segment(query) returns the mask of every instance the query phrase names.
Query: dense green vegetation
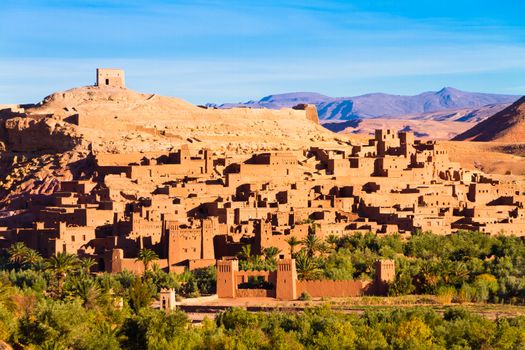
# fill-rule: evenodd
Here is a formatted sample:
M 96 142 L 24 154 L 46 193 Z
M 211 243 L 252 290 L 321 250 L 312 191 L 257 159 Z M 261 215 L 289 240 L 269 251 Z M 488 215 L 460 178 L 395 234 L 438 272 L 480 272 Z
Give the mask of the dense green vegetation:
M 441 314 L 427 308 L 368 312 L 361 316 L 345 314 L 323 307 L 308 309 L 301 313 L 250 313 L 241 309 L 231 309 L 219 315 L 215 321 L 206 321 L 199 327 L 191 326 L 184 312 L 178 311 L 169 313 L 145 307 L 134 312 L 127 308 L 120 310 L 108 305 L 82 306 L 80 299 L 56 300 L 16 294 L 16 305 L 10 306 L 5 301 L 6 290 L 2 290 L 2 307 L 0 313 L 0 337 L 16 347 L 35 349 L 290 349 L 517 349 L 525 347 L 525 318 L 519 317 L 492 321 L 459 308 L 452 308 Z
M 315 228 L 313 233 L 301 242 L 292 237 L 289 241 L 290 251 L 295 259 L 299 279 L 332 279 L 336 280 L 353 279 L 375 279 L 374 263 L 379 259 L 394 259 L 396 263 L 396 281 L 390 285 L 389 295 L 426 294 L 439 295 L 444 301 L 525 304 L 525 241 L 519 237 L 490 236 L 477 232 L 461 232 L 448 236 L 440 236 L 429 233 L 419 233 L 406 240 L 399 235 L 389 235 L 381 237 L 371 233 L 340 237 L 330 236 L 324 241 L 315 236 Z M 275 248 L 271 249 L 272 255 L 252 255 L 248 245 L 239 256 L 241 269 L 275 270 L 275 258 L 279 253 Z
M 476 232 L 461 232 L 450 236 L 440 236 L 429 233 L 420 233 L 405 241 L 396 235 L 382 238 L 370 234 L 343 237 L 336 240 L 335 250 L 337 254 L 332 254 L 326 259 L 321 259 L 320 263 L 326 275 L 341 273 L 353 267 L 353 276 L 359 278 L 372 278 L 374 273 L 372 262 L 379 258 L 393 258 L 396 263 L 396 281 L 390 287 L 390 295 L 419 294 L 435 294 L 454 299 L 460 302 L 470 301 L 521 304 L 525 304 L 525 241 L 520 237 L 490 236 Z M 345 256 L 350 258 L 351 266 L 347 267 Z
M 161 288 L 176 288 L 177 294 L 189 297 L 213 293 L 215 286 L 215 270 L 211 268 L 178 274 L 164 272 L 155 265 L 156 255 L 144 249 L 138 257 L 147 270 L 141 277 L 125 272 L 112 275 L 90 273 L 95 261 L 62 254 L 46 259 L 21 244 L 16 244 L 0 255 L 0 339 L 19 348 L 48 349 L 185 349 L 192 348 L 243 349 L 247 348 L 290 349 L 312 348 L 329 349 L 347 348 L 368 349 L 513 349 L 525 347 L 525 318 L 489 320 L 460 308 L 450 308 L 443 314 L 424 308 L 384 311 L 370 311 L 362 316 L 342 314 L 325 308 L 310 309 L 302 313 L 281 313 L 255 314 L 236 309 L 222 313 L 215 322 L 205 322 L 202 327 L 192 327 L 182 312 L 167 313 L 149 308 Z M 337 237 L 321 241 L 312 233 L 304 242 L 291 242 L 290 247 L 296 260 L 299 277 L 306 279 L 320 278 L 337 279 L 359 278 L 374 279 L 374 262 L 381 258 L 395 259 L 397 271 L 396 281 L 389 288 L 391 295 L 418 294 L 436 294 L 445 302 L 487 302 L 517 304 L 525 304 L 525 243 L 521 238 L 485 235 L 474 232 L 462 232 L 449 236 L 438 236 L 422 232 L 407 240 L 397 235 L 381 237 L 371 234 Z M 275 249 L 267 249 L 262 256 L 255 256 L 247 246 L 240 255 L 244 268 L 274 269 L 279 252 Z

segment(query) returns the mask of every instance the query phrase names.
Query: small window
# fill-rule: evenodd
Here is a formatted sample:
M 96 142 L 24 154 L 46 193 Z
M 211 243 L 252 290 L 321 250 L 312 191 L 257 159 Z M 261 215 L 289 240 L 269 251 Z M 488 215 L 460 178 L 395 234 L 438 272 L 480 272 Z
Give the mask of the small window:
M 109 85 L 109 79 L 105 79 L 105 84 L 108 85 Z

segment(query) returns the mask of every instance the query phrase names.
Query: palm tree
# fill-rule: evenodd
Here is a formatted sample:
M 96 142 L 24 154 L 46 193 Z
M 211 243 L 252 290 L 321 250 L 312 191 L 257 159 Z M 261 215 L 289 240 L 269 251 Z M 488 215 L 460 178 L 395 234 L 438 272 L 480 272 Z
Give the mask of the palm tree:
M 29 248 L 22 242 L 17 242 L 12 245 L 7 251 L 9 255 L 9 260 L 10 262 L 15 264 L 22 265 L 23 262 Z
M 25 255 L 23 258 L 23 264 L 29 266 L 33 268 L 37 266 L 41 266 L 41 261 L 42 263 L 43 259 L 38 252 L 32 249 L 27 248 Z
M 90 273 L 93 266 L 97 265 L 97 263 L 95 259 L 88 257 L 89 258 L 84 258 L 80 260 L 80 264 L 81 270 L 86 275 Z
M 265 258 L 265 262 L 267 263 L 267 267 L 271 270 L 275 269 L 277 265 L 277 256 L 279 255 L 280 251 L 277 247 L 268 247 L 263 250 L 263 254 Z
M 301 241 L 296 238 L 295 236 L 291 236 L 291 237 L 286 240 L 286 241 L 290 247 L 290 255 L 293 259 L 294 255 L 295 247 L 301 244 Z
M 151 262 L 159 259 L 158 255 L 152 250 L 147 248 L 142 248 L 144 249 L 141 249 L 136 260 L 137 261 L 141 261 L 144 265 L 144 271 L 145 273 L 148 269 Z
M 309 257 L 313 257 L 317 251 L 318 251 L 321 246 L 321 242 L 319 238 L 313 234 L 308 234 L 308 236 L 301 242 L 305 245 L 306 251 Z
M 74 255 L 70 254 L 66 252 L 62 252 L 50 257 L 47 261 L 47 269 L 53 272 L 57 278 L 57 282 L 58 292 L 61 293 L 62 289 L 63 282 L 66 277 L 68 273 L 75 269 L 78 265 L 78 258 Z
M 40 345 L 39 349 L 44 350 L 62 350 L 66 349 L 66 348 L 63 344 L 58 341 L 55 341 L 49 340 Z
M 263 254 L 266 260 L 276 260 L 277 255 L 279 255 L 280 251 L 277 247 L 270 246 L 272 247 L 268 247 L 263 250 Z
M 262 270 L 264 270 L 265 266 L 264 265 L 264 261 L 262 260 L 260 255 L 255 255 L 253 256 L 252 256 L 250 264 L 251 265 L 251 269 L 259 271 Z
M 136 313 L 142 308 L 150 305 L 151 301 L 153 298 L 153 293 L 151 288 L 147 281 L 143 281 L 139 278 L 136 278 L 132 285 L 128 290 L 130 306 Z
M 96 305 L 98 300 L 102 293 L 101 289 L 97 283 L 90 277 L 84 277 L 81 275 L 77 276 L 72 284 L 73 286 L 73 295 L 78 297 L 82 300 L 83 306 L 88 308 L 92 308 Z
M 325 239 L 325 240 L 331 250 L 334 251 L 337 249 L 339 241 L 339 237 L 337 235 L 331 234 Z
M 458 283 L 462 283 L 467 278 L 469 274 L 469 270 L 464 262 L 456 262 L 453 267 L 451 272 L 457 284 Z
M 322 272 L 318 267 L 317 261 L 314 256 L 309 256 L 308 252 L 304 248 L 296 254 L 296 266 L 298 278 L 302 280 L 309 280 L 319 278 Z
M 237 254 L 239 258 L 248 261 L 250 261 L 252 257 L 251 254 L 251 246 L 252 245 L 248 244 L 242 247 L 241 251 Z
M 317 229 L 320 225 L 313 220 L 309 220 L 308 234 L 311 235 L 316 235 Z

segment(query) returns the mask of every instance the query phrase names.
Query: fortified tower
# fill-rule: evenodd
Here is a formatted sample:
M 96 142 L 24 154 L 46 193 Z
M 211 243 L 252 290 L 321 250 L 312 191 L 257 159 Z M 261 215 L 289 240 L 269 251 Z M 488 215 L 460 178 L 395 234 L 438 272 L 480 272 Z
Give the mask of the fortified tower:
M 97 73 L 96 86 L 101 87 L 107 86 L 125 88 L 125 75 L 124 70 L 120 69 L 101 68 L 97 68 Z
M 174 289 L 168 289 L 162 288 L 160 292 L 160 307 L 161 309 L 166 311 L 170 311 L 174 310 L 176 306 L 175 291 Z
M 283 259 L 278 261 L 277 265 L 276 288 L 276 298 L 282 300 L 297 300 L 297 275 L 296 268 L 295 259 Z
M 201 254 L 200 259 L 215 259 L 215 254 L 214 250 L 213 239 L 215 235 L 215 228 L 218 223 L 216 217 L 213 217 L 209 219 L 203 219 L 201 222 Z
M 395 279 L 395 262 L 392 260 L 388 260 L 384 259 L 386 260 L 378 260 L 376 263 L 376 278 L 377 282 L 384 283 L 389 283 L 394 281 Z
M 217 263 L 216 279 L 217 281 L 217 294 L 219 298 L 236 298 L 236 287 L 235 274 L 239 269 L 238 264 L 238 260 L 218 260 Z

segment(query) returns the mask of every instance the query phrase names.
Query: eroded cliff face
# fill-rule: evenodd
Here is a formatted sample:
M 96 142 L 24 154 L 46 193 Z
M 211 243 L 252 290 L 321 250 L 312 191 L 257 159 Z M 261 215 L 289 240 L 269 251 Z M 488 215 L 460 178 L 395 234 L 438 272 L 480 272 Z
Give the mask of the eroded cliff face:
M 82 143 L 82 138 L 74 126 L 70 125 L 63 121 L 55 119 L 52 117 L 35 118 L 29 117 L 16 117 L 5 120 L 4 128 L 6 136 L 4 140 L 5 148 L 14 152 L 46 152 L 50 153 L 57 152 L 64 152 L 74 148 Z

